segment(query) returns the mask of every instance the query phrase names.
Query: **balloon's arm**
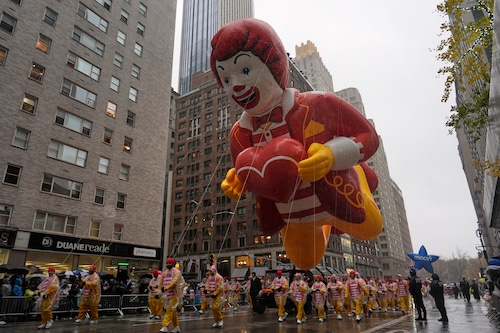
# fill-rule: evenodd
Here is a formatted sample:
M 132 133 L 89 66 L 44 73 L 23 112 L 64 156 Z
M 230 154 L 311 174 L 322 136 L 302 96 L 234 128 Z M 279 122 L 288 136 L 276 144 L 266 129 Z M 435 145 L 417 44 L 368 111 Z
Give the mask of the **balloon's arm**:
M 227 172 L 225 180 L 221 184 L 221 188 L 227 197 L 233 200 L 238 200 L 242 195 L 244 193 L 243 184 L 239 179 L 236 174 L 236 168 L 232 168 Z
M 334 162 L 334 155 L 331 149 L 325 145 L 318 143 L 312 143 L 307 152 L 309 157 L 303 160 L 298 163 L 298 171 L 300 176 L 303 181 L 308 182 L 314 182 L 319 180 L 328 173 L 331 169 Z

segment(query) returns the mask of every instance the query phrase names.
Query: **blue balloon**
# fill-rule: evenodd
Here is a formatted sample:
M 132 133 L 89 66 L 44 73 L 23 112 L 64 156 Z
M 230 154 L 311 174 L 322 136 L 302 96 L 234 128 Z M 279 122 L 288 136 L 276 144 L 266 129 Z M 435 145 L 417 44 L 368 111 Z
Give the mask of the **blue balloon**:
M 433 272 L 432 262 L 433 262 L 439 259 L 439 256 L 433 255 L 429 255 L 427 252 L 426 248 L 422 245 L 420 248 L 419 253 L 407 253 L 408 256 L 415 262 L 414 267 L 417 270 L 421 270 L 419 269 L 423 268 L 432 274 Z

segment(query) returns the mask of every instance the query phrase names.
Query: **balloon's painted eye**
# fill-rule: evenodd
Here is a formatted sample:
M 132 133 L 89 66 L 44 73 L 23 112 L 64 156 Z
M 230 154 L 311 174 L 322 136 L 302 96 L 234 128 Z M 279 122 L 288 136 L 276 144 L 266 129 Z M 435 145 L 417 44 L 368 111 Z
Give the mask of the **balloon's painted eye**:
M 228 84 L 229 82 L 229 78 L 228 77 L 224 77 L 223 80 L 225 84 Z
M 246 67 L 244 67 L 242 71 L 243 74 L 248 75 L 250 71 L 250 68 Z

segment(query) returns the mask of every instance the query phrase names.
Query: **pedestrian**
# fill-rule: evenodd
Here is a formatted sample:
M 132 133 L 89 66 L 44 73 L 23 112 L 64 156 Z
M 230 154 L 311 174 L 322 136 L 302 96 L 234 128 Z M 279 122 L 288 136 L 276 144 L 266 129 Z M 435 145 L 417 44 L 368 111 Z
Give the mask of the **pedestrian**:
M 296 320 L 297 324 L 301 324 L 305 322 L 306 318 L 304 307 L 306 301 L 308 290 L 309 290 L 308 285 L 303 279 L 301 273 L 296 273 L 294 276 L 294 280 L 291 285 L 289 293 L 291 294 L 297 311 L 296 316 Z
M 409 300 L 410 293 L 408 289 L 408 281 L 404 280 L 401 274 L 398 274 L 398 278 L 396 282 L 397 297 L 399 300 L 399 306 L 404 316 L 407 311 L 408 313 L 410 308 L 409 305 L 410 298 Z
M 458 299 L 459 293 L 459 288 L 456 282 L 455 282 L 453 286 L 453 292 L 455 299 Z
M 181 271 L 175 267 L 175 260 L 169 257 L 166 261 L 166 269 L 160 274 L 158 283 L 161 287 L 163 302 L 163 306 L 165 309 L 165 314 L 163 318 L 162 325 L 160 332 L 168 332 L 168 328 L 172 323 L 173 328 L 172 332 L 180 332 L 179 321 L 177 311 L 178 303 L 182 304 L 182 289 L 184 285 L 184 281 Z
M 286 297 L 289 286 L 289 283 L 286 277 L 283 277 L 282 270 L 278 270 L 275 277 L 272 282 L 271 289 L 273 290 L 274 294 L 275 301 L 278 309 L 278 322 L 283 322 L 289 314 L 285 312 L 285 307 L 287 296 Z
M 345 287 L 345 293 L 344 298 L 348 301 L 352 302 L 355 308 L 354 309 L 356 317 L 356 321 L 359 322 L 361 321 L 363 295 L 369 294 L 365 285 L 360 279 L 356 278 L 356 271 L 351 271 L 349 275 L 350 279 L 346 282 Z
M 237 277 L 233 277 L 233 280 L 230 285 L 230 294 L 229 296 L 231 304 L 233 307 L 233 311 L 238 311 L 238 306 L 239 296 L 241 288 L 241 285 L 238 280 Z
M 257 297 L 262 288 L 262 284 L 261 279 L 257 277 L 255 272 L 252 272 L 251 276 L 250 285 L 250 297 L 252 301 L 252 309 L 253 311 L 253 307 L 257 304 Z
M 221 310 L 221 301 L 223 289 L 223 280 L 222 276 L 218 273 L 215 265 L 212 265 L 209 270 L 209 276 L 206 283 L 207 297 L 211 297 L 212 301 L 211 307 L 213 316 L 213 321 L 212 328 L 223 328 L 223 318 Z M 260 286 L 260 280 L 259 283 Z
M 54 305 L 55 301 L 59 299 L 59 279 L 55 274 L 55 270 L 52 266 L 48 270 L 48 277 L 44 279 L 38 287 L 38 294 L 41 300 L 40 306 L 41 322 L 37 329 L 46 329 L 51 328 L 54 322 L 53 319 L 52 309 Z
M 470 285 L 468 281 L 467 281 L 465 277 L 463 277 L 461 283 L 460 281 L 460 286 L 464 299 L 465 302 L 466 300 L 469 304 L 470 302 Z
M 323 322 L 325 319 L 325 310 L 324 308 L 327 294 L 327 290 L 326 286 L 323 281 L 322 275 L 317 275 L 313 284 L 312 285 L 311 289 L 313 293 L 313 301 L 314 305 L 318 312 L 319 322 Z
M 445 306 L 444 294 L 444 290 L 443 283 L 439 280 L 439 276 L 435 273 L 431 276 L 432 280 L 430 285 L 430 289 L 429 294 L 434 298 L 435 304 L 441 315 L 441 318 L 437 320 L 447 324 L 448 322 L 447 312 Z
M 88 324 L 97 324 L 98 316 L 98 305 L 100 300 L 101 292 L 100 280 L 99 276 L 96 272 L 96 266 L 92 265 L 89 269 L 89 274 L 82 278 L 82 290 L 78 315 L 77 320 L 76 318 L 75 323 L 80 323 L 85 320 L 88 311 L 90 311 L 91 319 Z
M 148 298 L 149 308 L 151 312 L 149 319 L 160 319 L 162 315 L 163 311 L 163 302 L 162 297 L 161 288 L 159 284 L 159 276 L 162 272 L 158 270 L 152 270 L 152 277 L 149 283 L 148 288 L 149 297 Z
M 340 320 L 342 319 L 342 313 L 343 309 L 342 296 L 344 286 L 341 280 L 337 280 L 336 274 L 332 274 L 331 278 L 327 285 L 328 297 L 329 302 L 334 308 L 334 310 L 337 315 L 337 319 Z
M 408 287 L 409 291 L 413 298 L 418 315 L 416 319 L 418 321 L 427 321 L 426 310 L 423 300 L 422 293 L 422 282 L 420 277 L 417 277 L 415 269 L 411 267 L 410 271 L 410 275 Z
M 475 300 L 480 301 L 480 296 L 479 285 L 474 277 L 472 283 L 470 287 L 472 291 L 473 296 Z

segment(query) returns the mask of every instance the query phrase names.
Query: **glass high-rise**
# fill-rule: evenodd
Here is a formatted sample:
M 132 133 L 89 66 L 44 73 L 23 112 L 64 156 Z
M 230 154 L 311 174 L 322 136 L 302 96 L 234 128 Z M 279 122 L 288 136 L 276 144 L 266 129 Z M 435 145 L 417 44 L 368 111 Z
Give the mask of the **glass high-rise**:
M 210 41 L 219 28 L 231 21 L 242 18 L 253 17 L 253 0 L 184 0 L 183 13 L 180 62 L 179 83 L 179 93 L 182 95 L 192 90 L 192 75 L 196 73 L 210 70 Z

